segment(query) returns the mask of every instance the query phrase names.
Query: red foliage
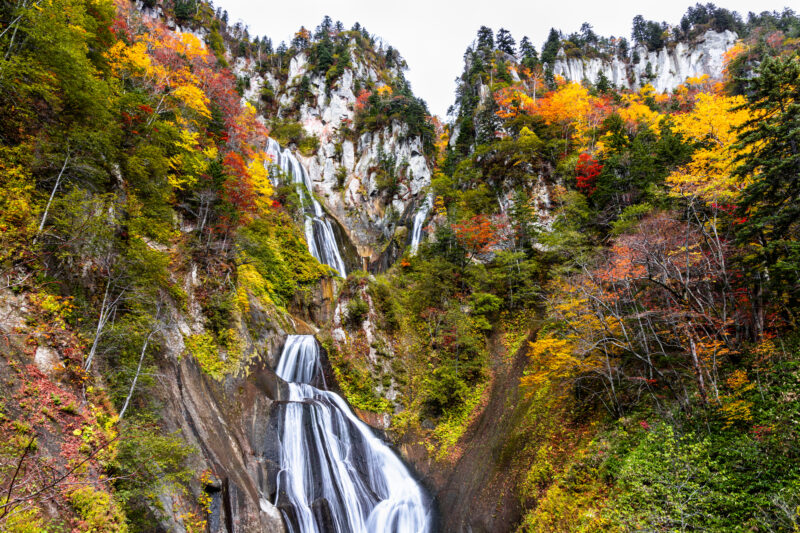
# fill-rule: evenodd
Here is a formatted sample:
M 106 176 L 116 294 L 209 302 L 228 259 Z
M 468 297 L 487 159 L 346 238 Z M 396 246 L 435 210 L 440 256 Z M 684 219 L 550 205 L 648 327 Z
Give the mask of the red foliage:
M 241 156 L 235 152 L 228 152 L 225 156 L 223 162 L 226 172 L 229 176 L 224 185 L 226 198 L 245 218 L 256 210 L 256 205 L 255 201 L 256 197 L 247 167 Z
M 604 166 L 595 160 L 587 153 L 583 153 L 579 155 L 579 161 L 576 167 L 576 172 L 577 182 L 576 187 L 590 197 L 596 190 L 596 180 Z

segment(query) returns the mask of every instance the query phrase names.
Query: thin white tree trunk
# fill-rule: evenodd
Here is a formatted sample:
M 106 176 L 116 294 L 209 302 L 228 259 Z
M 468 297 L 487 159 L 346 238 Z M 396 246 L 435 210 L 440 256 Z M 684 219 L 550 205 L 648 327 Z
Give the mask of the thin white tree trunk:
M 53 200 L 61 180 L 69 161 L 70 157 L 70 152 L 68 151 L 61 170 L 58 175 L 57 179 L 50 196 L 48 201 L 39 226 L 38 229 L 38 233 L 41 233 L 43 229 Z
M 119 415 L 119 420 L 122 420 L 134 392 L 140 373 L 147 347 L 152 337 L 160 328 L 151 331 L 147 336 L 143 345 L 138 363 L 137 369 L 128 394 Z

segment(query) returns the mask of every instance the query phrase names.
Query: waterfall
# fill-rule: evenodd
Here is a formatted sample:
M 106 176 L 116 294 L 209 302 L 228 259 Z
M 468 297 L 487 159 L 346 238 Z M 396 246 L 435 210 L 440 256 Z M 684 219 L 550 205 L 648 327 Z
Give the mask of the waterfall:
M 267 154 L 271 156 L 273 164 L 280 168 L 282 172 L 298 186 L 303 185 L 308 192 L 310 199 L 308 205 L 304 200 L 305 195 L 302 190 L 298 190 L 305 215 L 305 234 L 310 253 L 320 262 L 330 266 L 334 269 L 343 277 L 347 276 L 346 268 L 335 237 L 331 220 L 325 213 L 320 203 L 314 198 L 312 184 L 308 173 L 305 168 L 288 148 L 282 149 L 276 140 L 269 138 L 267 148 Z
M 343 399 L 334 393 L 316 388 L 309 384 L 317 376 L 321 376 L 319 346 L 312 335 L 291 335 L 287 340 L 276 373 L 289 383 L 290 401 L 280 404 L 280 471 L 277 478 L 277 505 L 283 514 L 289 533 L 382 533 L 429 533 L 431 526 L 431 510 L 427 497 L 401 461 L 383 441 L 374 435 L 371 429 L 357 418 Z
M 413 224 L 412 237 L 410 246 L 411 254 L 415 254 L 421 241 L 422 233 L 422 229 L 425 221 L 432 206 L 432 197 L 428 196 L 425 201 L 416 214 L 414 218 Z

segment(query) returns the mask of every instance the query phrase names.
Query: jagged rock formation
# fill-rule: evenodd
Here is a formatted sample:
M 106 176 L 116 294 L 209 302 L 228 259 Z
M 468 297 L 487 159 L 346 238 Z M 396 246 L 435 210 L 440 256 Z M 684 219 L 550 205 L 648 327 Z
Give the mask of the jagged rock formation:
M 586 80 L 594 84 L 599 80 L 601 73 L 614 85 L 621 88 L 635 89 L 649 83 L 659 92 L 671 91 L 690 77 L 706 75 L 713 79 L 721 78 L 724 66 L 723 61 L 724 53 L 735 44 L 737 37 L 732 31 L 718 32 L 709 29 L 693 43 L 679 42 L 673 47 L 666 47 L 656 51 L 649 51 L 643 46 L 637 46 L 627 58 L 621 59 L 615 56 L 611 59 L 595 58 L 569 58 L 561 48 L 552 68 L 554 74 L 579 83 Z
M 356 87 L 372 84 L 382 86 L 386 78 L 400 78 L 401 72 L 397 65 L 381 72 L 365 60 L 355 59 L 353 67 L 346 69 L 332 87 L 327 87 L 325 76 L 310 72 L 307 53 L 300 53 L 291 59 L 285 82 L 270 73 L 252 76 L 250 88 L 244 96 L 253 100 L 266 83 L 278 97 L 280 117 L 296 98 L 298 83 L 307 76 L 312 97 L 299 107 L 299 120 L 306 133 L 319 139 L 319 147 L 312 156 L 295 155 L 308 169 L 314 190 L 327 212 L 335 218 L 344 229 L 361 256 L 373 262 L 379 259 L 383 244 L 391 241 L 400 226 L 407 226 L 409 235 L 414 212 L 423 202 L 422 190 L 430 184 L 431 168 L 419 136 L 409 135 L 407 125 L 397 120 L 375 132 L 363 132 L 354 140 L 344 132 L 355 121 Z M 375 169 L 381 165 L 383 159 L 393 161 L 394 170 L 401 175 L 396 191 L 389 195 L 380 192 Z M 240 73 L 246 73 L 248 67 L 241 64 L 237 67 Z M 378 52 L 385 51 L 381 44 Z

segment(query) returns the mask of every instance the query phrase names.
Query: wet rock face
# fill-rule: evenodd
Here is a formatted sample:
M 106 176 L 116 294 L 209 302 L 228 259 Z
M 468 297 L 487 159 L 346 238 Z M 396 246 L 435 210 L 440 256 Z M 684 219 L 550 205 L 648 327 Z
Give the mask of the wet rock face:
M 650 52 L 640 46 L 636 47 L 630 58 L 622 59 L 615 57 L 609 61 L 601 59 L 567 58 L 562 49 L 553 65 L 554 74 L 562 76 L 568 80 L 581 83 L 584 79 L 596 84 L 601 72 L 616 86 L 635 90 L 645 84 L 651 83 L 657 92 L 671 91 L 691 77 L 706 75 L 715 80 L 722 77 L 724 65 L 724 53 L 736 43 L 736 34 L 730 31 L 720 32 L 709 30 L 695 43 L 678 43 L 673 49 L 665 48 Z M 647 78 L 648 62 L 652 73 L 652 78 Z M 638 56 L 638 62 L 633 62 L 634 55 Z
M 192 358 L 185 357 L 178 361 L 170 359 L 163 362 L 160 370 L 166 385 L 162 393 L 164 423 L 170 431 L 179 430 L 187 442 L 198 451 L 192 467 L 198 471 L 211 471 L 214 481 L 196 490 L 205 492 L 211 499 L 211 513 L 209 517 L 209 531 L 216 533 L 255 532 L 268 533 L 281 533 L 285 531 L 282 519 L 276 509 L 263 496 L 258 483 L 259 475 L 263 469 L 252 452 L 256 438 L 263 440 L 268 412 L 273 399 L 281 396 L 279 381 L 265 362 L 255 364 L 248 378 L 230 378 L 222 383 L 215 382 L 202 372 Z
M 209 478 L 202 486 L 194 485 L 188 487 L 195 499 L 203 493 L 210 498 L 209 531 L 213 533 L 283 533 L 285 529 L 282 516 L 273 503 L 274 489 L 270 490 L 269 480 L 275 477 L 274 466 L 262 460 L 264 455 L 256 452 L 272 445 L 277 445 L 277 433 L 269 428 L 270 411 L 274 403 L 288 397 L 288 387 L 272 370 L 282 347 L 289 327 L 284 316 L 260 306 L 256 300 L 251 301 L 250 311 L 239 326 L 243 352 L 248 359 L 247 366 L 217 382 L 204 372 L 194 358 L 185 355 L 184 336 L 198 330 L 203 320 L 195 306 L 190 283 L 187 287 L 190 298 L 187 315 L 177 313 L 173 325 L 165 333 L 164 349 L 158 361 L 161 386 L 154 401 L 160 403 L 164 430 L 168 433 L 179 432 L 184 440 L 196 450 L 187 466 L 196 472 L 209 472 Z M 162 527 L 170 531 L 183 531 L 181 521 L 164 512 Z M 181 496 L 176 493 L 166 492 L 160 495 L 164 509 L 172 509 Z

